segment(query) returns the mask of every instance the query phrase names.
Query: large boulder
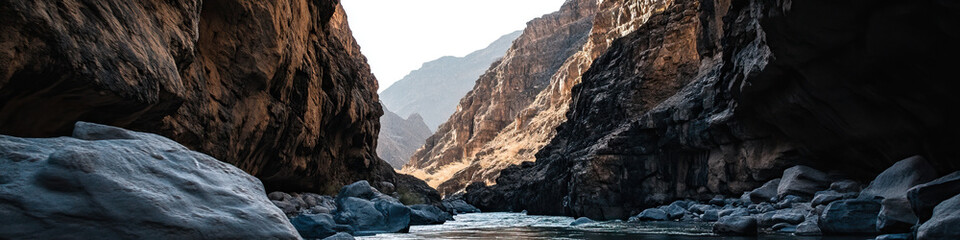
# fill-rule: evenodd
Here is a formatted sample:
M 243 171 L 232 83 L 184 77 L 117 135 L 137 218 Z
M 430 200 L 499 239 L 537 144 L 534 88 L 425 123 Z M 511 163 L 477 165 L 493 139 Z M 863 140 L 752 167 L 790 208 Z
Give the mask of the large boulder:
M 79 122 L 75 125 L 73 137 L 65 137 L 41 139 L 0 136 L 0 217 L 0 237 L 15 239 L 61 239 L 65 238 L 94 239 L 298 239 L 299 235 L 283 213 L 269 201 L 260 181 L 241 170 L 207 155 L 193 151 L 173 141 L 157 135 L 130 131 L 118 128 L 90 123 Z
M 639 214 L 629 219 L 630 222 L 647 221 L 665 221 L 669 219 L 667 212 L 661 209 L 657 208 L 651 208 L 643 211 Z
M 824 233 L 853 234 L 870 234 L 877 233 L 877 217 L 880 211 L 881 205 L 878 201 L 873 200 L 855 199 L 849 199 L 831 202 L 822 213 L 819 220 L 819 226 Z
M 714 224 L 713 228 L 713 232 L 718 234 L 725 235 L 755 235 L 758 233 L 757 228 L 757 221 L 754 217 L 748 216 L 725 216 L 727 217 L 722 217 Z
M 825 205 L 837 200 L 844 199 L 853 198 L 857 196 L 857 193 L 851 192 L 842 193 L 835 190 L 828 190 L 824 191 L 818 191 L 815 195 L 811 202 L 811 206 Z
M 458 199 L 444 199 L 441 204 L 448 212 L 452 214 L 467 213 L 476 213 L 480 212 L 480 210 L 466 202 L 462 199 L 456 198 Z
M 817 191 L 819 191 L 827 189 L 831 183 L 829 176 L 825 173 L 815 169 L 806 166 L 798 165 L 785 170 L 777 188 L 777 197 L 782 198 L 791 195 L 798 196 L 807 199 L 811 199 Z
M 353 232 L 353 228 L 349 225 L 337 224 L 332 215 L 323 213 L 318 214 L 301 214 L 291 219 L 291 222 L 303 238 L 312 239 L 320 239 L 329 237 L 341 232 Z
M 877 222 L 877 228 L 880 232 L 887 233 L 899 233 L 910 232 L 911 228 L 918 223 L 918 219 L 911 208 L 909 201 L 904 198 L 891 198 L 881 200 L 881 209 L 878 215 Z
M 935 207 L 943 201 L 952 197 L 960 193 L 960 170 L 937 179 L 933 181 L 918 185 L 908 190 L 907 195 L 914 212 L 917 216 L 920 222 L 924 222 L 932 216 Z
M 878 175 L 860 194 L 860 198 L 882 198 L 886 199 L 895 198 L 905 198 L 909 189 L 915 186 L 934 180 L 938 176 L 935 169 L 921 156 L 913 156 L 899 161 Z
M 769 181 L 764 184 L 760 187 L 749 192 L 749 199 L 754 203 L 770 202 L 774 197 L 777 197 L 778 189 L 781 179 L 777 178 Z
M 917 232 L 917 240 L 938 239 L 960 239 L 960 215 L 960 195 L 957 195 L 949 199 L 948 199 L 937 205 L 934 209 L 932 217 L 921 225 Z
M 365 199 L 354 197 L 348 197 L 342 198 L 338 196 L 337 200 L 338 210 L 335 215 L 335 219 L 337 223 L 349 225 L 354 229 L 354 234 L 359 236 L 398 232 L 408 229 L 411 218 L 411 209 L 404 206 L 397 201 L 376 198 L 372 199 Z
M 408 207 L 411 209 L 410 221 L 410 225 L 422 225 L 437 224 L 441 224 L 449 220 L 453 220 L 452 216 L 449 212 L 444 211 L 437 207 L 432 205 L 422 204 L 413 205 Z

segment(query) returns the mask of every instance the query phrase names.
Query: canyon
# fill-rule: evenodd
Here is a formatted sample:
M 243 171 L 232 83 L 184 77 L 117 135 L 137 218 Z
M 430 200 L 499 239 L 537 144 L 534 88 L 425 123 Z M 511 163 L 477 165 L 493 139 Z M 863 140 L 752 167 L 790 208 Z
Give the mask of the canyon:
M 404 118 L 384 107 L 384 114 L 380 119 L 381 128 L 378 136 L 377 151 L 378 156 L 384 160 L 396 169 L 400 169 L 409 159 L 414 152 L 421 147 L 423 142 L 431 135 L 431 131 L 420 115 L 415 113 Z

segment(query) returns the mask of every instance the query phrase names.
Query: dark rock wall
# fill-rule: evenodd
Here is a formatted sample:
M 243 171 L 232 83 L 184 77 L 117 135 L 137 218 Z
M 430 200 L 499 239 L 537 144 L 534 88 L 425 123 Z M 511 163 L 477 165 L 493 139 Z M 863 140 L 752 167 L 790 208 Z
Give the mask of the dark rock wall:
M 343 185 L 363 178 L 377 185 L 383 181 L 393 182 L 395 174 L 388 164 L 377 158 L 375 151 L 379 117 L 383 114 L 376 94 L 377 84 L 348 27 L 345 14 L 337 1 L 282 0 L 278 1 L 218 0 L 201 1 L 3 1 L 0 5 L 0 78 L 0 133 L 28 137 L 68 135 L 74 121 L 83 120 L 162 134 L 187 146 L 233 164 L 261 179 L 269 190 L 308 191 L 332 194 Z
M 949 66 L 956 65 L 959 10 L 955 4 L 939 1 L 886 2 L 782 1 L 701 1 L 679 0 L 636 32 L 617 40 L 584 76 L 581 84 L 573 89 L 574 98 L 564 124 L 557 128 L 557 136 L 537 154 L 537 163 L 526 163 L 503 170 L 495 186 L 471 185 L 465 199 L 484 210 L 528 210 L 533 214 L 585 216 L 595 219 L 624 218 L 640 210 L 679 198 L 708 198 L 716 194 L 737 195 L 779 175 L 786 166 L 803 164 L 866 180 L 899 160 L 917 153 L 925 156 L 944 173 L 959 169 L 956 150 L 958 127 L 948 124 L 957 118 L 950 113 L 960 100 L 954 93 L 958 88 Z

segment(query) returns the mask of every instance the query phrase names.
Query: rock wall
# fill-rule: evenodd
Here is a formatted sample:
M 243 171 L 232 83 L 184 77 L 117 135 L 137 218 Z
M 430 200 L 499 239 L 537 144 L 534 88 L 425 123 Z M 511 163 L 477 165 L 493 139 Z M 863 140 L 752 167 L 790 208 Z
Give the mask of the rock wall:
M 0 133 L 28 137 L 49 137 L 69 134 L 75 121 L 83 120 L 161 134 L 194 149 L 235 165 L 261 179 L 268 190 L 307 191 L 332 194 L 342 186 L 366 178 L 375 184 L 394 181 L 395 174 L 388 164 L 378 159 L 375 150 L 381 111 L 376 92 L 377 83 L 351 34 L 344 11 L 335 0 L 314 1 L 300 0 L 264 1 L 234 0 L 186 0 L 157 2 L 76 0 L 72 1 L 4 1 L 0 2 L 0 73 Z
M 381 130 L 378 136 L 377 154 L 394 168 L 399 169 L 408 162 L 413 153 L 422 146 L 424 141 L 432 134 L 423 119 L 419 114 L 413 114 L 405 119 L 395 113 L 384 107 L 384 114 L 380 119 Z
M 898 160 L 916 154 L 925 155 L 942 174 L 959 169 L 953 148 L 959 141 L 945 136 L 956 135 L 960 129 L 949 124 L 956 117 L 946 114 L 960 99 L 950 92 L 959 88 L 947 66 L 956 64 L 958 30 L 954 27 L 960 17 L 957 5 L 940 1 L 920 1 L 907 3 L 725 0 L 706 1 L 676 0 L 634 32 L 616 40 L 582 77 L 582 83 L 574 88 L 566 122 L 558 126 L 556 137 L 536 155 L 536 163 L 528 162 L 505 169 L 491 188 L 479 182 L 467 188 L 466 200 L 484 210 L 527 210 L 532 214 L 585 216 L 594 219 L 623 219 L 646 208 L 681 198 L 708 199 L 715 194 L 738 195 L 778 176 L 786 167 L 803 164 L 862 180 L 869 179 Z
M 516 119 L 517 114 L 535 100 L 536 96 L 549 85 L 551 77 L 563 66 L 565 60 L 577 53 L 587 40 L 597 6 L 596 1 L 582 0 L 566 1 L 559 11 L 530 21 L 527 27 L 502 59 L 496 63 L 478 79 L 474 88 L 461 99 L 456 111 L 426 142 L 423 148 L 417 151 L 401 172 L 410 174 L 425 180 L 430 185 L 436 187 L 467 166 L 474 160 L 474 156 L 503 129 Z
M 485 48 L 471 53 L 463 57 L 446 56 L 423 64 L 419 69 L 412 71 L 402 79 L 394 83 L 380 93 L 380 98 L 384 106 L 394 111 L 401 116 L 408 116 L 415 113 L 421 115 L 431 131 L 435 130 L 453 114 L 461 98 L 472 89 L 478 77 L 485 73 L 491 64 L 502 58 L 515 39 L 519 37 L 522 31 L 517 31 L 512 33 L 502 36 Z

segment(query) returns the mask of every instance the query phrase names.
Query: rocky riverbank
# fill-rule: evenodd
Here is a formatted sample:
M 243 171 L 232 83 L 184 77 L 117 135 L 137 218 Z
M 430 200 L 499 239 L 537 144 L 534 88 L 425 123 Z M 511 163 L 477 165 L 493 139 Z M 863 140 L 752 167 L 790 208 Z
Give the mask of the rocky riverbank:
M 879 239 L 960 239 L 960 230 L 956 229 L 960 224 L 960 171 L 944 176 L 938 176 L 933 168 L 923 157 L 915 156 L 900 161 L 883 172 L 867 185 L 805 166 L 795 166 L 785 170 L 782 177 L 765 183 L 762 187 L 746 192 L 738 198 L 726 198 L 720 195 L 708 201 L 680 200 L 667 205 L 646 209 L 630 218 L 628 222 L 663 221 L 714 222 L 713 231 L 718 234 L 729 235 L 753 235 L 773 233 L 787 233 L 800 236 L 843 235 L 864 235 L 875 236 Z

